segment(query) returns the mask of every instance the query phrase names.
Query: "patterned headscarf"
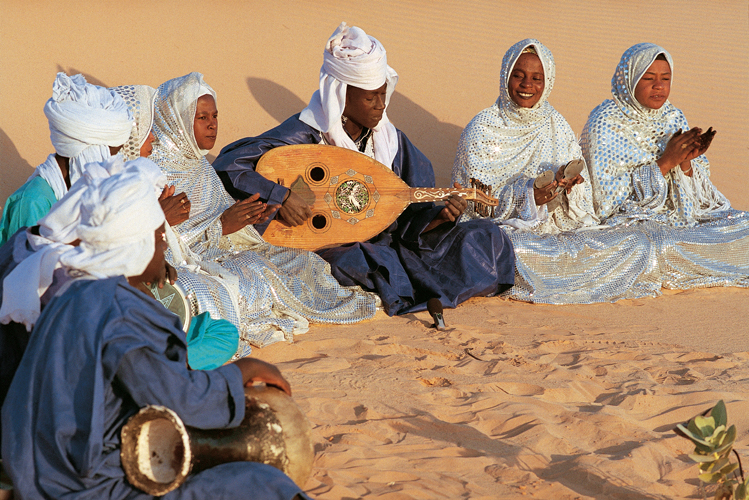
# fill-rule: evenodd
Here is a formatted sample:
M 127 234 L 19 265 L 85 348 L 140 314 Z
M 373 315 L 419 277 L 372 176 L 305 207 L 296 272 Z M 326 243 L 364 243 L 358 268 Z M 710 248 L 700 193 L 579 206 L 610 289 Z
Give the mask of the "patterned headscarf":
M 125 160 L 131 160 L 140 157 L 140 149 L 145 142 L 153 126 L 153 108 L 156 90 L 149 86 L 145 85 L 128 85 L 110 88 L 124 99 L 134 118 L 134 123 L 131 134 L 121 151 Z

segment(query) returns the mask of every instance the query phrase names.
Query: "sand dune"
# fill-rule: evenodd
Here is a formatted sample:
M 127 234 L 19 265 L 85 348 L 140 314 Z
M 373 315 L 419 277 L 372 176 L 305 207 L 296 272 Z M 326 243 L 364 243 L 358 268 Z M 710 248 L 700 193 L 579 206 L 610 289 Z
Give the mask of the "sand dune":
M 294 342 L 254 350 L 257 356 L 278 364 L 293 385 L 295 398 L 313 423 L 317 458 L 307 489 L 316 499 L 434 499 L 438 498 L 655 499 L 702 498 L 695 467 L 686 456 L 692 446 L 671 432 L 672 427 L 723 399 L 739 431 L 737 450 L 746 458 L 749 441 L 749 338 L 746 334 L 749 290 L 706 289 L 664 293 L 663 297 L 584 306 L 543 306 L 493 299 L 474 299 L 447 314 L 448 331 L 435 332 L 426 313 L 390 318 L 381 313 L 374 320 L 347 327 L 314 327 Z M 341 21 L 360 26 L 383 42 L 400 79 L 388 114 L 433 161 L 439 185 L 447 185 L 460 132 L 470 119 L 496 99 L 501 58 L 510 44 L 527 37 L 537 37 L 554 52 L 558 74 L 550 100 L 579 134 L 591 109 L 609 96 L 611 74 L 625 48 L 649 40 L 670 49 L 675 61 L 672 102 L 684 110 L 691 124 L 719 130 L 709 152 L 714 182 L 738 208 L 748 209 L 749 97 L 749 7 L 745 1 L 560 1 L 519 4 L 486 0 L 459 2 L 411 0 L 367 3 L 270 1 L 234 2 L 160 1 L 105 2 L 3 0 L 0 4 L 0 203 L 52 152 L 42 109 L 57 71 L 82 72 L 91 82 L 107 85 L 159 83 L 198 70 L 217 91 L 221 125 L 215 155 L 221 147 L 241 137 L 258 134 L 302 109 L 317 86 L 323 43 Z

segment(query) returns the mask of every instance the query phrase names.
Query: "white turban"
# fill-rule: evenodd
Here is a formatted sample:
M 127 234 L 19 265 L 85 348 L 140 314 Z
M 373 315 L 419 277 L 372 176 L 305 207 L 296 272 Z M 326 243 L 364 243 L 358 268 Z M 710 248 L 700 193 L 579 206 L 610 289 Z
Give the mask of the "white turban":
M 357 151 L 355 144 L 344 130 L 341 120 L 346 102 L 346 92 L 348 85 L 368 90 L 376 90 L 387 82 L 386 99 L 386 107 L 388 105 L 398 79 L 397 73 L 387 65 L 386 51 L 380 42 L 357 27 L 348 27 L 344 21 L 336 30 L 326 44 L 324 52 L 324 60 L 320 73 L 320 89 L 313 94 L 309 104 L 302 112 L 300 116 L 301 121 L 323 132 L 327 141 L 333 145 Z M 374 151 L 376 160 L 391 168 L 393 160 L 398 150 L 397 132 L 384 111 L 382 118 L 373 131 Z
M 63 266 L 79 270 L 99 278 L 120 275 L 131 276 L 141 274 L 152 258 L 154 250 L 154 232 L 165 219 L 157 198 L 166 182 L 166 177 L 152 161 L 142 158 L 125 163 L 118 155 L 100 164 L 90 164 L 85 174 L 40 222 L 40 237 L 27 232 L 28 240 L 35 252 L 23 261 L 4 279 L 3 300 L 0 310 L 0 323 L 6 324 L 13 321 L 25 324 L 29 332 L 41 313 L 40 299 L 52 283 L 55 270 Z M 76 239 L 82 240 L 79 248 L 68 245 Z
M 53 86 L 53 94 L 43 108 L 49 123 L 52 144 L 59 155 L 70 159 L 70 178 L 71 184 L 76 182 L 83 173 L 88 163 L 99 162 L 110 157 L 109 146 L 118 147 L 126 143 L 133 127 L 133 116 L 123 99 L 113 91 L 87 83 L 82 75 L 76 75 L 69 77 L 64 73 L 58 73 Z

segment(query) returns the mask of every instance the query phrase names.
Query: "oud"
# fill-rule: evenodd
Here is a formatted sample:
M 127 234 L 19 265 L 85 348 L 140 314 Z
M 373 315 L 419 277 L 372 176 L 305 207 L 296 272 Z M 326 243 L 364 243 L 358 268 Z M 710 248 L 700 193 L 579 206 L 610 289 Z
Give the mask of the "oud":
M 367 241 L 391 225 L 410 203 L 442 201 L 454 193 L 482 205 L 497 206 L 498 201 L 484 193 L 480 187 L 464 188 L 411 188 L 386 166 L 361 153 L 343 148 L 325 145 L 291 145 L 272 149 L 263 155 L 257 164 L 256 171 L 265 177 L 289 188 L 311 206 L 312 216 L 302 225 L 292 227 L 281 221 L 273 219 L 263 235 L 265 240 L 275 245 L 313 251 L 349 243 Z

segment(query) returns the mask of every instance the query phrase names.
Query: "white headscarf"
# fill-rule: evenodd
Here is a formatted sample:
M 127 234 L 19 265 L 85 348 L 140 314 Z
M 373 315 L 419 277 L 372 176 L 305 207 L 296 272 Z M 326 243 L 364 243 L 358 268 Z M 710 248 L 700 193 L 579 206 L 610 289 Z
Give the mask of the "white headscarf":
M 70 159 L 70 178 L 71 186 L 82 175 L 88 163 L 102 161 L 110 157 L 109 147 L 122 146 L 128 140 L 133 126 L 133 117 L 126 104 L 118 94 L 105 88 L 86 83 L 85 78 L 81 75 L 68 76 L 64 73 L 58 73 L 53 86 L 53 94 L 44 107 L 44 112 L 49 122 L 52 144 L 59 155 Z
M 3 301 L 0 310 L 0 323 L 6 324 L 12 321 L 23 323 L 29 332 L 40 315 L 40 299 L 52 283 L 55 270 L 61 267 L 68 267 L 101 278 L 120 275 L 131 276 L 141 274 L 152 258 L 154 249 L 154 232 L 165 219 L 157 198 L 167 179 L 152 161 L 142 158 L 126 163 L 118 155 L 101 164 L 91 164 L 84 175 L 40 222 L 40 237 L 27 232 L 28 240 L 35 252 L 20 263 L 5 279 L 3 289 Z M 78 248 L 68 244 L 77 239 L 82 241 Z
M 674 109 L 668 100 L 658 110 L 649 108 L 641 104 L 635 97 L 635 89 L 641 78 L 660 54 L 664 55 L 670 67 L 673 81 L 673 60 L 671 56 L 664 48 L 652 43 L 640 43 L 629 48 L 622 56 L 611 81 L 612 97 L 623 113 L 633 119 L 645 119 L 651 121 L 660 121 Z
M 140 157 L 140 149 L 143 145 L 152 129 L 153 123 L 153 113 L 154 101 L 156 93 L 155 89 L 146 85 L 127 85 L 109 88 L 119 95 L 126 103 L 134 118 L 134 122 L 131 133 L 121 152 L 125 160 L 131 160 Z
M 397 73 L 387 65 L 386 51 L 380 42 L 357 27 L 349 27 L 344 21 L 336 30 L 326 44 L 324 52 L 324 60 L 320 73 L 320 89 L 314 93 L 307 107 L 301 112 L 300 120 L 322 132 L 329 144 L 357 151 L 355 144 L 344 130 L 341 120 L 345 106 L 347 86 L 351 85 L 366 90 L 376 90 L 387 82 L 386 99 L 386 107 L 388 105 L 398 79 Z M 374 151 L 376 160 L 391 168 L 393 160 L 398 150 L 397 131 L 388 118 L 385 109 L 381 120 L 373 130 Z

